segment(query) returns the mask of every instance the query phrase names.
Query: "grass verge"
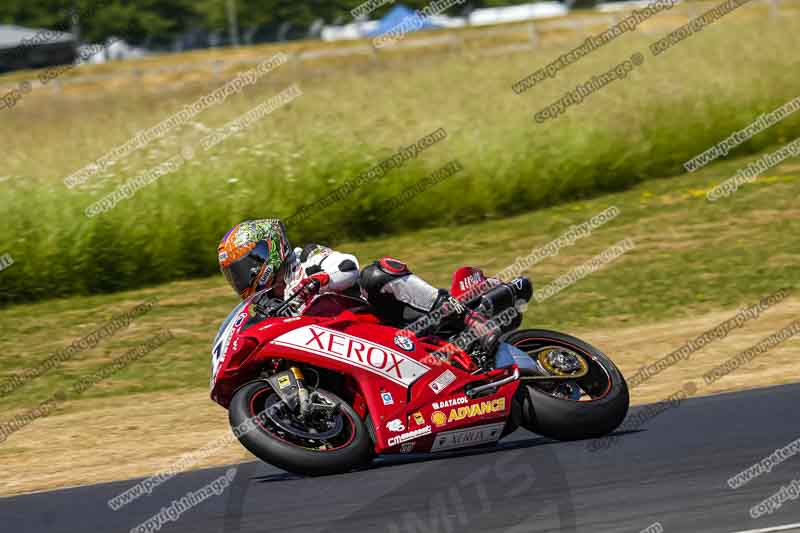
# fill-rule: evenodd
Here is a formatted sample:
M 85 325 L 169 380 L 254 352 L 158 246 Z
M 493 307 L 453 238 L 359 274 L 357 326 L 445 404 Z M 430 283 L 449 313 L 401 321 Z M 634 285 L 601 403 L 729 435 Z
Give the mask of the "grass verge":
M 445 226 L 493 219 L 626 188 L 639 182 L 681 173 L 681 163 L 797 95 L 791 76 L 795 60 L 792 52 L 800 43 L 800 16 L 790 14 L 775 20 L 739 19 L 737 12 L 654 58 L 646 48 L 655 37 L 628 33 L 532 90 L 516 96 L 510 85 L 553 60 L 564 48 L 548 48 L 525 54 L 487 58 L 449 55 L 417 65 L 408 63 L 306 78 L 286 65 L 260 82 L 88 181 L 86 185 L 69 191 L 60 181 L 144 129 L 155 125 L 210 89 L 199 85 L 170 95 L 124 88 L 91 101 L 54 100 L 51 105 L 23 105 L 5 112 L 0 142 L 5 154 L 0 215 L 11 227 L 0 236 L 0 253 L 10 253 L 16 264 L 0 275 L 0 304 L 66 295 L 112 292 L 210 274 L 216 270 L 213 248 L 227 229 L 244 218 L 293 215 L 297 208 L 317 199 L 435 129 L 444 127 L 449 137 L 379 180 L 289 229 L 296 240 L 322 239 L 339 243 L 402 232 L 409 228 Z M 164 162 L 214 128 L 247 111 L 299 79 L 304 96 L 143 189 L 111 211 L 88 220 L 83 209 L 140 172 Z M 624 80 L 615 81 L 556 120 L 536 125 L 531 116 L 570 89 L 631 56 L 634 51 L 643 51 L 647 60 Z M 383 204 L 450 160 L 457 159 L 465 169 L 417 199 L 411 206 L 384 217 Z M 737 149 L 737 156 L 753 152 L 800 136 L 800 116 L 792 116 Z

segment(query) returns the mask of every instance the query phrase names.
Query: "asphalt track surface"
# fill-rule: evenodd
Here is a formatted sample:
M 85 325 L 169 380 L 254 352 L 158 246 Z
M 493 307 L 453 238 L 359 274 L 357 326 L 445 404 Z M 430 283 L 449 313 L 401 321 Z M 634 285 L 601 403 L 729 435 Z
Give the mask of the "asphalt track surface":
M 659 414 L 636 430 L 620 433 L 597 450 L 598 441 L 556 442 L 519 430 L 494 449 L 434 456 L 411 455 L 389 460 L 378 460 L 372 468 L 347 474 L 320 478 L 297 478 L 260 462 L 238 464 L 235 480 L 224 492 L 185 512 L 177 521 L 163 524 L 160 531 L 195 533 L 248 532 L 414 532 L 423 533 L 479 531 L 512 533 L 535 532 L 639 532 L 658 521 L 665 532 L 734 532 L 800 523 L 800 501 L 790 499 L 774 512 L 754 520 L 748 513 L 751 508 L 800 476 L 800 456 L 794 456 L 736 490 L 727 487 L 727 479 L 799 437 L 800 383 L 688 400 Z M 107 533 L 131 531 L 166 505 L 224 475 L 227 467 L 184 473 L 114 513 L 106 502 L 133 484 L 127 481 L 0 499 L 0 531 L 11 533 Z

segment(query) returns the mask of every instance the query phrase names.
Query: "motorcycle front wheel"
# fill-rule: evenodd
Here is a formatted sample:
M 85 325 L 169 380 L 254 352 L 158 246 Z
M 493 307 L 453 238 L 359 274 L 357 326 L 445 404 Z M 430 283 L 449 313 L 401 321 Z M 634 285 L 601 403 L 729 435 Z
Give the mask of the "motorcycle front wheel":
M 229 421 L 238 439 L 244 447 L 260 459 L 289 472 L 305 475 L 325 475 L 345 472 L 368 461 L 371 457 L 372 441 L 362 420 L 349 404 L 331 392 L 320 389 L 315 390 L 319 400 L 337 406 L 330 412 L 325 412 L 321 415 L 301 418 L 285 404 L 266 381 L 257 381 L 244 386 L 234 396 L 229 407 Z

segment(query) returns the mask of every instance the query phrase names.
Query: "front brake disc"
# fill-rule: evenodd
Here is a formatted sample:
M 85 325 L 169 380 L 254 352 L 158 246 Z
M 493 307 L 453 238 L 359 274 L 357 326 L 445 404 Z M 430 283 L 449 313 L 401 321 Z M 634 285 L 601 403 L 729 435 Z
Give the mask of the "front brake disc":
M 334 414 L 325 421 L 329 427 L 325 430 L 314 427 L 308 427 L 308 423 L 304 420 L 297 418 L 293 413 L 289 412 L 285 405 L 277 395 L 271 395 L 267 401 L 264 412 L 268 419 L 280 429 L 296 437 L 304 439 L 323 440 L 331 439 L 340 433 L 344 427 L 344 423 L 341 414 Z

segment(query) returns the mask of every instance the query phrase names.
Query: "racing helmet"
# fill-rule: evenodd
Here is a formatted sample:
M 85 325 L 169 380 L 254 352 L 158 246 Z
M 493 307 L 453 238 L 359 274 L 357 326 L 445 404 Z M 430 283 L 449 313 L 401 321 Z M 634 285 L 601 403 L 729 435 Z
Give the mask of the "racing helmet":
M 218 247 L 218 261 L 224 277 L 242 299 L 246 299 L 258 291 L 271 288 L 281 268 L 292 252 L 292 248 L 288 240 L 284 224 L 278 219 L 264 219 L 242 222 L 233 227 L 223 238 Z

